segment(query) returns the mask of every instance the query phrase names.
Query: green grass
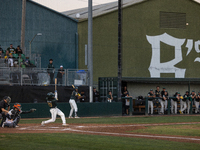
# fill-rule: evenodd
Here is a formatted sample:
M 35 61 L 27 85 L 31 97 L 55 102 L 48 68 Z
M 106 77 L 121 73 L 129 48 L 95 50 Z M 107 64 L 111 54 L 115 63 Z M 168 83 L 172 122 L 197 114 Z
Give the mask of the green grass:
M 173 149 L 175 150 L 179 149 L 184 150 L 194 150 L 199 149 L 200 144 L 196 143 L 181 142 L 177 142 L 164 140 L 158 140 L 141 138 L 127 137 L 120 137 L 97 135 L 90 135 L 70 133 L 33 133 L 25 134 L 27 133 L 13 134 L 4 134 L 0 133 L 0 150 L 9 150 L 14 148 L 16 150 L 65 150 L 103 150 L 130 150 L 134 149 L 139 150 L 169 150 Z M 200 122 L 200 116 L 188 116 L 178 115 L 176 116 L 153 116 L 131 117 L 109 117 L 89 118 L 67 119 L 67 123 L 72 124 L 134 124 L 168 123 L 187 122 Z M 181 125 L 159 126 L 147 126 L 147 128 L 143 130 L 138 130 L 132 131 L 138 133 L 147 133 L 171 135 L 175 135 L 200 136 L 200 124 L 196 124 L 192 125 Z M 39 119 L 21 119 L 20 124 L 29 123 L 36 123 L 40 124 L 42 120 L 47 120 L 47 118 Z M 61 123 L 61 119 L 59 117 L 56 121 L 56 123 Z
M 138 133 L 155 134 L 168 135 L 172 135 L 189 136 L 196 136 L 200 137 L 200 124 L 196 124 L 194 125 L 177 125 L 161 126 L 147 126 L 147 128 L 145 129 L 141 129 L 132 131 L 130 132 Z
M 157 123 L 168 123 L 185 122 L 200 122 L 200 116 L 186 116 L 179 115 L 175 116 L 155 116 L 131 117 L 107 117 L 91 118 L 87 118 L 71 119 L 67 119 L 67 123 L 79 123 L 96 124 L 129 124 L 134 123 L 138 124 Z M 41 123 L 41 121 L 46 120 L 47 120 L 47 118 L 45 119 L 25 119 L 25 120 L 23 119 L 19 122 L 21 123 Z M 59 118 L 55 121 L 61 123 L 61 121 Z
M 64 133 L 57 133 L 47 134 L 41 133 L 37 134 L 33 133 L 35 134 L 0 134 L 0 145 L 1 145 L 0 149 L 3 150 L 8 150 L 12 149 L 19 150 L 130 150 L 134 149 L 139 150 L 161 150 L 159 149 L 166 150 L 172 149 L 176 150 L 178 149 L 185 150 L 198 150 L 200 145 L 199 144 L 191 143 L 178 142 L 159 140 L 145 139 L 139 138 L 117 137 L 109 136 L 87 135 L 80 134 Z

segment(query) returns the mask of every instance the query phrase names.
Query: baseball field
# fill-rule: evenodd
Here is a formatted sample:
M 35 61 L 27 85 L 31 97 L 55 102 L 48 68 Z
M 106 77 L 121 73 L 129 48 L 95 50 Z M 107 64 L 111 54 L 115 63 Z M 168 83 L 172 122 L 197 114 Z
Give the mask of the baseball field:
M 21 119 L 18 128 L 0 128 L 0 150 L 8 150 L 12 149 L 19 150 L 64 150 L 68 149 L 73 150 L 86 150 L 90 149 L 105 150 L 105 149 L 110 150 L 114 149 L 117 150 L 130 150 L 134 149 L 145 150 L 174 150 L 182 149 L 180 150 L 195 150 L 200 148 L 200 115 L 176 115 L 166 116 L 157 115 L 151 116 L 106 117 L 67 119 L 68 127 L 62 127 L 61 119 L 57 118 L 56 122 L 41 127 L 40 122 L 50 118 L 32 119 Z

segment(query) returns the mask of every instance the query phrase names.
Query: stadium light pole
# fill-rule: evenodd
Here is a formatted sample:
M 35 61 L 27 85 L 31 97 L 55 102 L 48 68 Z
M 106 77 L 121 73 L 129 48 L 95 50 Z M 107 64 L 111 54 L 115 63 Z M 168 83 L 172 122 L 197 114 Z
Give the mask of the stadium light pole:
M 37 33 L 37 35 L 36 33 L 30 42 L 29 40 L 29 45 L 30 57 L 30 61 L 31 59 L 31 44 L 35 37 L 38 36 L 42 36 L 42 33 Z
M 92 28 L 93 28 L 92 7 L 92 0 L 88 0 L 88 62 L 89 78 L 89 91 L 90 97 L 89 95 L 90 101 L 91 102 L 93 102 L 93 40 L 92 42 L 93 38 L 93 33 L 92 35 L 93 31 Z
M 22 3 L 22 12 L 21 27 L 21 47 L 24 54 L 25 51 L 25 25 L 26 21 L 25 23 L 26 11 L 26 0 L 23 0 Z
M 121 101 L 121 86 L 122 70 L 122 60 L 121 56 L 122 50 L 122 13 L 121 4 L 122 0 L 118 0 L 118 101 Z

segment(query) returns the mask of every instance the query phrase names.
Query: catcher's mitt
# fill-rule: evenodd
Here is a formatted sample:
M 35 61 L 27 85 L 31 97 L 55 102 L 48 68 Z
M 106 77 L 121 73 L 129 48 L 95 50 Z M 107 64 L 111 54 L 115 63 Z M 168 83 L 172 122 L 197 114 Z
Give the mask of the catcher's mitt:
M 37 109 L 33 108 L 29 110 L 32 112 L 37 111 L 35 110 Z

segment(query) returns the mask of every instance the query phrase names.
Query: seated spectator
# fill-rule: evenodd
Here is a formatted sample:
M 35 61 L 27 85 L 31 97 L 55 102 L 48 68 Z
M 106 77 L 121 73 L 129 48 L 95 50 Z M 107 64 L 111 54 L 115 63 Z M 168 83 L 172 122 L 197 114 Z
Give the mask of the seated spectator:
M 13 54 L 15 50 L 15 49 L 12 44 L 9 45 L 11 46 L 6 49 L 10 52 L 8 53 L 12 53 Z
M 6 50 L 6 53 L 4 57 L 5 60 L 4 61 L 6 65 L 8 63 L 9 55 L 9 50 Z
M 86 101 L 86 97 L 85 92 L 83 89 L 81 92 L 81 95 L 79 99 L 80 99 L 80 102 L 85 102 Z
M 13 55 L 11 53 L 8 59 L 8 65 L 9 67 L 13 67 L 14 66 L 14 62 Z
M 0 58 L 4 58 L 4 54 L 2 50 L 0 50 Z
M 29 57 L 25 57 L 27 58 L 24 60 L 24 65 L 27 67 L 35 67 L 35 65 L 34 65 L 30 62 Z
M 99 93 L 96 89 L 96 87 L 93 87 L 93 101 L 95 102 L 99 102 Z
M 15 50 L 15 53 L 18 54 L 23 54 L 22 50 L 21 49 L 19 44 Z
M 108 91 L 107 99 L 109 103 L 110 101 L 110 104 L 113 100 L 112 92 L 110 91 Z

